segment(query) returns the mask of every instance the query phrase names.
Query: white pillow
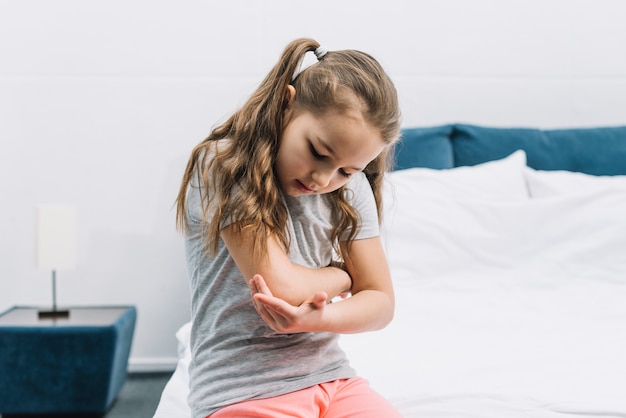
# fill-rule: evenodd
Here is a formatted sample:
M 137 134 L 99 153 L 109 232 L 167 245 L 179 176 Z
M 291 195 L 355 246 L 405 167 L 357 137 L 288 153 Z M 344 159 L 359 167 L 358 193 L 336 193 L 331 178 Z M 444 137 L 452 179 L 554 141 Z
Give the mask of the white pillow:
M 560 196 L 549 199 L 531 199 L 512 201 L 501 201 L 439 197 L 421 198 L 401 188 L 396 195 L 396 206 L 384 212 L 382 236 L 390 265 L 396 279 L 407 280 L 423 279 L 447 272 L 461 271 L 468 268 L 512 268 L 548 260 L 553 264 L 571 267 L 580 264 L 581 268 L 601 262 L 612 266 L 619 260 L 626 261 L 626 225 L 622 219 L 626 209 L 626 190 L 607 190 Z
M 536 198 L 549 197 L 568 194 L 572 194 L 610 189 L 615 189 L 626 190 L 626 175 L 612 176 L 598 176 L 578 172 L 562 171 L 552 171 L 536 170 L 529 167 L 525 167 L 524 172 L 529 191 L 531 197 Z
M 413 168 L 391 172 L 387 176 L 389 180 L 387 187 L 391 192 L 392 200 L 394 189 L 399 193 L 410 193 L 416 197 L 460 197 L 483 198 L 502 200 L 523 200 L 529 198 L 524 176 L 524 169 L 526 165 L 526 153 L 522 150 L 518 150 L 505 158 L 472 166 L 465 166 L 449 169 L 439 170 L 427 168 Z

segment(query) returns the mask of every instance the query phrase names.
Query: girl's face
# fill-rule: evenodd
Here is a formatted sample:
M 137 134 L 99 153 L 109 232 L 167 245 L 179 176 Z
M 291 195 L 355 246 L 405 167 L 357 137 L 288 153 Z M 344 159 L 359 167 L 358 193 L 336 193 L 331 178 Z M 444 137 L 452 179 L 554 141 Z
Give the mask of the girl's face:
M 295 114 L 287 109 L 286 120 L 280 141 L 275 168 L 279 183 L 284 193 L 290 196 L 299 196 L 312 193 L 321 194 L 334 191 L 347 183 L 352 175 L 361 171 L 384 149 L 385 144 L 379 132 L 365 121 L 358 110 L 350 110 L 341 114 L 333 113 L 318 117 L 309 112 L 302 112 Z

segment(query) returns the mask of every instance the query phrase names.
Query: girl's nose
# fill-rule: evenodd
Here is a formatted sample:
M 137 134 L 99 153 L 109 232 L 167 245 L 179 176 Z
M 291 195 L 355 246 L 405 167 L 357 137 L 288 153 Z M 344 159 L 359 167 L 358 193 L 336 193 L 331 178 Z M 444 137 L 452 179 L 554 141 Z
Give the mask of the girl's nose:
M 319 188 L 323 188 L 327 187 L 332 179 L 333 175 L 333 171 L 329 169 L 319 169 L 314 171 L 311 175 L 312 179 Z

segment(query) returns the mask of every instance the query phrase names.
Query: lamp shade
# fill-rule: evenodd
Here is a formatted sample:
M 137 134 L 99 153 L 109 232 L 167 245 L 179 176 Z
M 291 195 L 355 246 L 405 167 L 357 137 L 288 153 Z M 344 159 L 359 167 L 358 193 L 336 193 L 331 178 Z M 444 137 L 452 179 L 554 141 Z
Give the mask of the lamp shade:
M 71 206 L 49 205 L 41 205 L 37 207 L 37 236 L 36 240 L 37 252 L 37 265 L 39 269 L 46 270 L 64 270 L 76 268 L 76 212 L 75 208 Z

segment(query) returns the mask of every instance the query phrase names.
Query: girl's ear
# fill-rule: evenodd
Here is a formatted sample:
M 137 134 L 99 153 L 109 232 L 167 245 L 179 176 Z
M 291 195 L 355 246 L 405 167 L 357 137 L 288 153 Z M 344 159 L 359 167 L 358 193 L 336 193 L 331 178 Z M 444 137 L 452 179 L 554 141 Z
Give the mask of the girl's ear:
M 286 90 L 285 97 L 284 105 L 286 110 L 292 103 L 295 98 L 296 92 L 294 85 L 288 85 Z

